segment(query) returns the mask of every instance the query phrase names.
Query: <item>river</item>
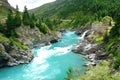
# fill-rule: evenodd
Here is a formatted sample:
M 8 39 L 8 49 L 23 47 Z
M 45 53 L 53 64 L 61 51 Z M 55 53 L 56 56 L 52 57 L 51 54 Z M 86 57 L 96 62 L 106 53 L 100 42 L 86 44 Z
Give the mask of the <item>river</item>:
M 65 32 L 61 38 L 61 41 L 50 45 L 39 48 L 34 48 L 33 51 L 35 55 L 34 59 L 29 64 L 25 64 L 17 66 L 11 67 L 1 68 L 0 71 L 0 80 L 63 80 L 66 76 L 67 78 L 67 74 L 68 68 L 70 68 L 71 67 L 76 75 L 78 74 L 82 74 L 86 71 L 86 67 L 83 66 L 86 61 L 83 57 L 83 55 L 73 53 L 71 50 L 73 49 L 71 48 L 75 48 L 75 44 L 80 41 L 80 37 L 73 32 L 67 31 L 69 32 Z

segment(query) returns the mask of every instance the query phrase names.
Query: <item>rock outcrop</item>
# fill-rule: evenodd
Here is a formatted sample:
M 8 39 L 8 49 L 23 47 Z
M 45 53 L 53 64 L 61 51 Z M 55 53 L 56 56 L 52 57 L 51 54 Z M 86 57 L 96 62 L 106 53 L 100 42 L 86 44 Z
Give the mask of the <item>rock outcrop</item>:
M 61 32 L 55 32 L 46 34 L 42 34 L 39 30 L 39 29 L 35 27 L 36 28 L 31 28 L 28 26 L 21 26 L 17 28 L 16 27 L 16 31 L 19 37 L 15 39 L 23 45 L 28 46 L 30 50 L 23 50 L 22 48 L 18 48 L 18 46 L 15 46 L 17 45 L 12 43 L 11 45 L 11 41 L 7 38 L 5 38 L 9 40 L 5 41 L 4 40 L 3 38 L 2 41 L 1 43 L 0 41 L 0 67 L 12 66 L 16 66 L 16 65 L 28 63 L 33 59 L 34 55 L 31 50 L 34 47 L 39 47 L 43 46 L 53 43 L 58 42 L 61 36 Z M 0 36 L 2 37 L 4 36 Z M 3 34 L 0 34 L 1 35 Z
M 61 36 L 61 32 L 54 32 L 46 34 L 42 34 L 37 27 L 33 28 L 31 28 L 28 26 L 20 26 L 22 27 L 18 27 L 16 30 L 16 31 L 19 36 L 18 41 L 22 43 L 30 48 L 44 46 L 49 44 L 54 43 L 59 41 Z
M 73 52 L 85 55 L 85 58 L 89 60 L 91 62 L 86 63 L 85 66 L 91 66 L 89 65 L 95 66 L 96 64 L 96 62 L 98 62 L 102 60 L 107 58 L 109 54 L 104 51 L 103 47 L 103 43 L 102 42 L 99 44 L 97 44 L 95 39 L 92 37 L 95 35 L 99 36 L 103 36 L 104 35 L 106 31 L 105 32 L 106 28 L 105 25 L 106 27 L 106 25 L 99 23 L 94 23 L 90 25 L 89 24 L 89 28 L 88 26 L 84 27 L 84 29 L 83 28 L 79 31 L 78 29 L 76 33 L 78 34 L 78 31 L 81 33 L 85 32 L 86 29 L 89 30 L 86 34 L 85 38 L 83 39 L 85 40 L 83 40 L 78 43 L 77 42 L 77 47 L 71 51 L 73 51 Z M 82 31 L 83 29 L 83 32 L 80 31 Z M 107 26 L 109 26 L 108 24 Z
M 6 42 L 2 42 L 4 43 L 0 43 L 0 67 L 11 66 L 20 65 L 18 64 L 28 63 L 32 60 L 34 56 L 32 52 L 33 51 L 27 50 L 23 50 L 18 48 L 14 45 L 10 44 L 12 43 Z

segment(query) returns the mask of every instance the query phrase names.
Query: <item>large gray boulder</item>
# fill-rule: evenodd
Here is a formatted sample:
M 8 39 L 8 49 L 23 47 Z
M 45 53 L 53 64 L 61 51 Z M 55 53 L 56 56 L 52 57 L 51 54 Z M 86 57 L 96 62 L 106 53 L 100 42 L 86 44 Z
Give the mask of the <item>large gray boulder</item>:
M 12 45 L 8 42 L 3 42 L 5 43 L 0 43 L 0 67 L 11 66 L 16 66 L 16 65 L 28 63 L 32 60 L 34 56 L 32 52 L 33 51 L 27 50 L 23 50 L 18 48 L 14 45 Z

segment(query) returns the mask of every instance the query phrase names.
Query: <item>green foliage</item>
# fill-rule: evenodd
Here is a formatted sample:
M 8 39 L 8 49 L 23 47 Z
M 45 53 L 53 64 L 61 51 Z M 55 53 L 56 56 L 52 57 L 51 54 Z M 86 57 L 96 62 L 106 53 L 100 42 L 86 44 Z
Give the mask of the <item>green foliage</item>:
M 113 21 L 112 17 L 108 16 L 106 16 L 101 20 L 105 25 L 105 23 L 109 23 L 110 26 L 113 26 Z
M 113 80 L 120 80 L 120 72 L 116 72 L 113 76 L 112 74 Z
M 28 50 L 29 48 L 28 47 L 23 45 L 19 42 L 13 37 L 8 38 L 10 39 L 11 43 L 15 45 L 19 48 L 24 50 Z
M 5 42 L 3 41 L 8 41 L 9 43 L 9 39 L 6 37 L 4 37 L 6 36 L 0 33 L 0 43 Z
M 7 29 L 6 32 L 7 30 L 6 36 L 9 37 L 10 37 L 10 36 L 15 34 L 15 30 L 13 29 L 15 29 L 14 22 L 14 18 L 12 10 L 9 10 L 8 17 L 7 15 L 6 25 Z
M 110 42 L 109 41 L 109 34 L 107 29 L 106 28 L 106 33 L 104 35 L 103 41 L 106 43 Z
M 71 80 L 73 77 L 73 72 L 72 68 L 69 68 L 67 72 L 67 78 L 64 78 L 64 80 Z
M 6 18 L 6 17 L 8 13 L 8 11 L 2 8 L 0 8 L 0 19 Z
M 36 26 L 37 19 L 36 18 L 34 14 L 31 15 L 30 23 L 30 27 L 33 28 Z
M 102 65 L 98 65 L 94 68 L 91 68 L 90 71 L 89 71 L 84 75 L 79 78 L 82 80 L 111 80 L 110 73 L 110 71 L 108 65 L 106 66 L 107 65 L 100 66 Z M 76 80 L 77 80 L 77 79 L 76 78 Z
M 111 16 L 113 19 L 113 20 L 118 21 L 120 21 L 119 18 L 120 20 L 120 13 L 119 15 L 120 11 L 120 8 L 118 7 L 120 4 L 120 0 L 103 0 L 102 2 L 99 0 L 73 0 L 75 1 L 71 0 L 57 0 L 57 1 L 50 3 L 44 5 L 35 9 L 29 11 L 32 13 L 35 13 L 36 16 L 44 18 L 45 16 L 45 18 L 54 19 L 66 19 L 64 20 L 68 19 L 72 20 L 70 27 L 69 25 L 70 29 L 72 27 L 76 27 L 81 26 L 89 22 L 92 22 L 96 20 L 99 21 L 101 21 L 101 18 L 103 22 L 109 20 L 110 20 L 110 23 L 108 24 L 112 25 L 112 21 Z M 120 31 L 118 33 L 118 28 L 113 28 L 112 33 L 110 33 L 117 36 Z M 66 25 L 65 23 L 64 27 Z M 111 17 L 109 17 L 110 15 Z M 117 32 L 114 32 L 115 31 Z
M 103 40 L 103 36 L 95 35 L 94 35 L 91 37 L 95 40 L 96 44 L 100 44 Z
M 118 69 L 120 65 L 120 50 L 119 50 L 115 52 L 117 53 L 115 54 L 119 54 L 115 57 L 114 66 L 112 66 L 116 69 Z
M 9 10 L 9 11 L 6 22 L 7 28 L 8 29 L 10 30 L 15 28 L 13 27 L 14 25 L 14 18 L 12 10 Z
M 106 50 L 109 51 L 110 51 L 114 43 L 115 42 L 109 42 L 105 47 Z
M 105 44 L 105 50 L 112 54 L 115 59 L 114 62 L 114 66 L 112 66 L 116 69 L 118 69 L 120 65 L 120 42 L 119 44 L 120 40 L 120 39 L 115 37 L 116 38 L 112 37 L 114 38 L 110 39 L 111 40 L 106 43 L 108 44 Z
M 49 21 L 51 20 L 47 18 L 47 20 L 46 18 L 43 22 L 50 28 L 48 29 L 54 30 L 53 26 L 54 26 L 52 22 L 53 21 Z
M 0 32 L 3 32 L 4 28 L 4 27 L 1 23 L 0 25 Z
M 21 26 L 22 21 L 21 17 L 18 6 L 16 6 L 16 14 L 14 20 L 14 26 L 18 27 Z
M 45 23 L 41 22 L 41 21 L 40 19 L 36 26 L 38 27 L 41 32 L 45 34 L 49 32 L 50 32 L 50 30 Z
M 87 70 L 87 73 L 83 75 L 76 77 L 78 78 L 71 79 L 74 80 L 119 80 L 120 78 L 120 72 L 114 73 L 116 74 L 111 74 L 111 69 L 109 67 L 109 62 L 108 61 L 104 61 L 102 65 L 98 64 L 96 64 L 98 65 L 93 68 L 92 66 L 88 72 Z
M 31 21 L 30 23 L 30 16 L 28 12 L 26 5 L 24 8 L 23 16 L 22 20 L 24 25 L 30 25 Z
M 110 34 L 110 38 L 115 37 L 120 37 L 120 23 L 116 22 L 115 26 L 111 29 Z

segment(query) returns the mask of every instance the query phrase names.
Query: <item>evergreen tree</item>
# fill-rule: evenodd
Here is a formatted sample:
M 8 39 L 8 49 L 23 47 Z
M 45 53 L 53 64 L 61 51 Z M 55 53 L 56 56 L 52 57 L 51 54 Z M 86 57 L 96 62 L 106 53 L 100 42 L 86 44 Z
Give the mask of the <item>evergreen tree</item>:
M 9 9 L 9 10 L 6 22 L 7 28 L 7 29 L 11 29 L 9 30 L 13 29 L 13 21 L 14 19 L 12 10 Z
M 30 27 L 33 28 L 35 27 L 37 19 L 36 18 L 34 14 L 31 15 L 30 23 Z
M 22 23 L 21 18 L 21 17 L 18 6 L 16 6 L 16 14 L 14 20 L 14 25 L 17 27 L 21 26 L 21 21 Z
M 109 41 L 108 29 L 106 29 L 106 32 L 104 36 L 103 41 L 106 43 L 110 42 Z
M 7 30 L 6 36 L 9 37 L 14 34 L 14 27 L 15 29 L 14 24 L 14 18 L 12 10 L 9 10 L 6 22 L 6 26 Z
M 36 25 L 42 33 L 46 34 L 46 33 L 50 32 L 50 31 L 46 24 L 44 23 L 39 19 L 39 21 Z
M 2 32 L 4 32 L 4 27 L 1 23 L 0 26 L 0 32 L 4 33 Z
M 26 25 L 30 25 L 30 17 L 26 6 L 24 7 L 23 18 L 23 24 Z
M 49 29 L 53 30 L 53 26 L 55 25 L 52 24 L 52 20 L 51 22 L 49 18 L 48 18 L 46 19 L 45 19 L 44 23 L 46 23 L 46 24 L 49 28 Z

